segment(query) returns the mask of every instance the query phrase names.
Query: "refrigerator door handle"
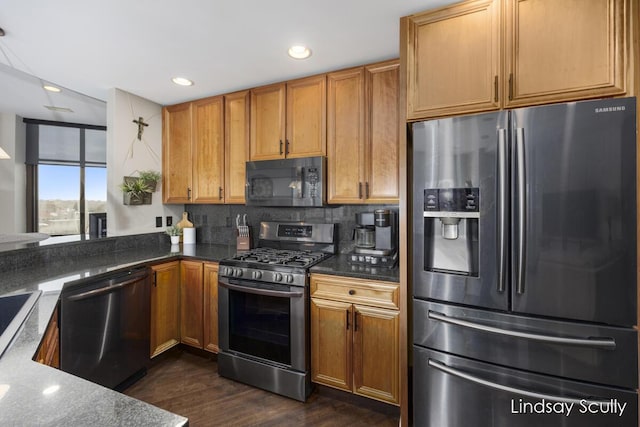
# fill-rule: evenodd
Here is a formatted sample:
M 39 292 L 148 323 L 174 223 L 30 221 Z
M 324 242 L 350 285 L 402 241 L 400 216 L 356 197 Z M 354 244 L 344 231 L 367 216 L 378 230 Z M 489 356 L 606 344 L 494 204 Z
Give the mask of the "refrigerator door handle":
M 455 325 L 469 328 L 485 332 L 508 336 L 557 344 L 601 348 L 607 350 L 615 350 L 616 344 L 614 338 L 585 338 L 563 337 L 546 335 L 533 333 L 509 330 L 487 325 L 477 323 L 457 318 L 433 311 L 428 311 L 428 318 Z
M 497 292 L 504 292 L 506 279 L 506 261 L 507 255 L 506 251 L 507 245 L 507 232 L 508 222 L 506 205 L 508 197 L 507 174 L 507 156 L 506 133 L 506 129 L 498 129 L 498 195 L 497 199 L 498 203 L 497 207 L 498 215 L 498 263 Z
M 517 228 L 517 253 L 516 290 L 519 295 L 525 293 L 525 282 L 524 278 L 526 250 L 526 198 L 525 165 L 524 132 L 524 128 L 516 128 L 515 132 L 516 164 L 517 173 L 516 178 L 518 207 Z
M 590 404 L 605 405 L 610 405 L 613 399 L 602 399 L 594 400 L 593 398 L 567 397 L 537 392 L 504 385 L 489 381 L 467 373 L 450 367 L 433 359 L 428 359 L 428 365 L 447 374 L 491 388 L 510 393 L 517 394 L 537 399 L 542 399 L 566 403 L 590 405 Z

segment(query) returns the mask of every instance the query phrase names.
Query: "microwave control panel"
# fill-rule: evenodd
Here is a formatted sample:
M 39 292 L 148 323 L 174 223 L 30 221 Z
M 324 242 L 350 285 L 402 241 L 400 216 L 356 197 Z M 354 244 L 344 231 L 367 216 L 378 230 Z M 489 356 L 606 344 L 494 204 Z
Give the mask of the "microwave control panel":
M 311 167 L 305 168 L 305 172 L 306 179 L 308 186 L 309 197 L 314 198 L 319 197 L 318 192 L 318 188 L 320 181 L 320 175 L 318 167 Z

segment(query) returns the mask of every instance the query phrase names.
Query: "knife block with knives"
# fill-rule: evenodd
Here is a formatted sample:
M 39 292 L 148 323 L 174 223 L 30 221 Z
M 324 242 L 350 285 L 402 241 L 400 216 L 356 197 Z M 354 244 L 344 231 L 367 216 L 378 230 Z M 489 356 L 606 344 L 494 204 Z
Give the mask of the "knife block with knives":
M 236 218 L 236 222 L 237 248 L 236 246 L 237 251 L 245 251 L 251 249 L 251 245 L 250 228 L 247 224 L 247 216 L 245 213 L 242 217 L 242 222 L 241 219 L 241 215 L 237 214 Z

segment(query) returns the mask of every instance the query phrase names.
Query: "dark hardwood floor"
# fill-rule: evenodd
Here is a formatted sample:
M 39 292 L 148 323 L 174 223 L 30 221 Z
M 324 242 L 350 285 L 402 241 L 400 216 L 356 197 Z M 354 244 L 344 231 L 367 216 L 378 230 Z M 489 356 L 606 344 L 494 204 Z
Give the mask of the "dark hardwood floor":
M 300 402 L 221 377 L 217 373 L 216 355 L 196 353 L 184 347 L 176 347 L 157 357 L 153 360 L 147 375 L 124 391 L 128 395 L 188 418 L 191 427 L 210 426 L 342 426 L 346 427 L 369 426 L 397 426 L 399 421 L 399 409 L 395 407 L 324 387 L 317 387 L 305 404 Z

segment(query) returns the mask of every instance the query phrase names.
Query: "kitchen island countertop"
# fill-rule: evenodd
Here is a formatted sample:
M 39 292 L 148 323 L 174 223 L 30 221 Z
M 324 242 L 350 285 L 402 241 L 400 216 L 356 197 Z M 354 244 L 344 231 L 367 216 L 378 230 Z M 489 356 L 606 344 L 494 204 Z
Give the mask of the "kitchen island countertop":
M 0 279 L 0 296 L 41 290 L 42 293 L 34 308 L 14 338 L 12 343 L 0 359 L 0 420 L 4 425 L 45 426 L 67 425 L 72 426 L 104 426 L 125 425 L 148 426 L 181 426 L 189 424 L 185 418 L 72 375 L 32 361 L 57 303 L 62 286 L 69 282 L 88 279 L 102 274 L 140 264 L 150 264 L 184 258 L 193 258 L 205 261 L 217 261 L 235 254 L 235 246 L 200 244 L 172 247 L 168 243 L 147 247 L 129 249 L 58 262 L 46 262 L 16 271 L 3 273 Z

